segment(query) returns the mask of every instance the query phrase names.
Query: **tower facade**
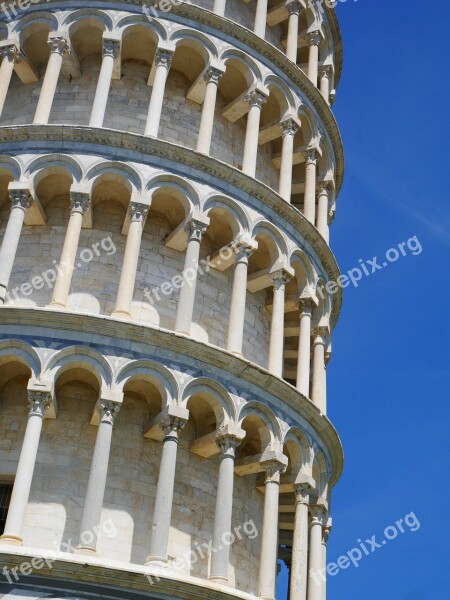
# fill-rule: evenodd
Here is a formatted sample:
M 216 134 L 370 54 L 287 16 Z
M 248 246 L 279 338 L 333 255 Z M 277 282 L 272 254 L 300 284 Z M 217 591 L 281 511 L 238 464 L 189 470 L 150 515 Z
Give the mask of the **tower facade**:
M 133 0 L 27 0 L 2 3 L 0 30 L 0 464 L 0 593 L 7 597 L 213 599 L 275 600 L 279 561 L 289 568 L 290 600 L 326 600 L 326 543 L 331 525 L 330 496 L 344 466 L 340 439 L 326 415 L 326 369 L 341 302 L 339 271 L 329 245 L 329 232 L 343 175 L 343 147 L 331 108 L 340 75 L 343 52 L 334 8 L 315 0 L 230 0 L 162 1 L 154 6 Z

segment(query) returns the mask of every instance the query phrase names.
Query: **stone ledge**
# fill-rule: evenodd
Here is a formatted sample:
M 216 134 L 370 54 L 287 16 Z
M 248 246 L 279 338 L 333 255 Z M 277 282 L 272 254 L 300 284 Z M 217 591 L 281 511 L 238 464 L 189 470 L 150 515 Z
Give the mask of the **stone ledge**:
M 43 337 L 55 337 L 57 331 L 62 336 L 66 331 L 77 332 L 85 335 L 105 337 L 104 345 L 111 345 L 107 338 L 117 338 L 132 343 L 148 343 L 217 367 L 269 393 L 308 422 L 323 442 L 329 454 L 332 467 L 330 486 L 334 486 L 340 478 L 343 468 L 343 451 L 340 439 L 330 420 L 307 398 L 299 393 L 297 389 L 280 378 L 273 375 L 261 366 L 229 353 L 223 349 L 168 330 L 161 329 L 133 322 L 126 322 L 102 315 L 98 316 L 36 308 L 6 307 L 0 307 L 0 330 L 8 332 L 8 326 L 23 326 L 27 335 L 37 335 L 37 330 L 44 329 Z M 10 333 L 8 337 L 15 337 Z M 0 338 L 5 338 L 5 333 Z
M 134 564 L 121 563 L 98 558 L 40 549 L 9 547 L 5 545 L 1 547 L 0 562 L 10 568 L 18 567 L 25 562 L 30 562 L 31 558 L 44 556 L 52 558 L 51 570 L 46 566 L 34 571 L 35 575 L 21 576 L 18 584 L 13 586 L 20 589 L 20 584 L 24 584 L 28 590 L 33 586 L 44 588 L 48 595 L 49 588 L 58 592 L 69 590 L 113 598 L 124 598 L 128 600 L 139 599 L 144 596 L 148 600 L 155 600 L 159 598 L 167 598 L 183 600 L 197 600 L 205 595 L 206 589 L 208 600 L 231 600 L 238 598 L 245 600 L 257 600 L 257 597 L 223 585 L 197 578 L 179 578 L 161 575 L 161 571 Z M 0 570 L 0 583 L 8 581 Z M 154 578 L 153 585 L 147 580 L 147 576 Z M 158 576 L 160 581 L 155 580 Z
M 285 201 L 269 186 L 246 175 L 239 170 L 217 159 L 209 157 L 177 144 L 122 131 L 103 128 L 97 129 L 82 126 L 60 125 L 21 125 L 12 127 L 0 127 L 0 153 L 5 151 L 3 147 L 7 148 L 6 154 L 12 150 L 29 153 L 37 150 L 51 152 L 49 145 L 53 142 L 57 147 L 58 152 L 69 153 L 79 153 L 85 145 L 89 146 L 89 153 L 93 152 L 92 146 L 108 147 L 114 154 L 116 160 L 120 160 L 116 150 L 121 149 L 142 153 L 146 157 L 141 161 L 151 164 L 151 157 L 161 157 L 200 171 L 223 182 L 223 193 L 230 196 L 229 185 L 260 201 L 284 219 L 310 243 L 322 263 L 330 281 L 337 281 L 340 273 L 336 260 L 330 248 L 318 231 L 304 216 L 299 210 Z M 330 321 L 332 328 L 337 323 L 342 303 L 342 289 L 338 288 L 333 297 Z

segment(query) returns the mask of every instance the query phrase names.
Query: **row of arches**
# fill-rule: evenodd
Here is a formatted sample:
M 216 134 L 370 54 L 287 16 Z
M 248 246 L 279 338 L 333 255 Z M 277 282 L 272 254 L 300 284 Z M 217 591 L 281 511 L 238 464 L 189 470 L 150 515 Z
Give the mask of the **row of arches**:
M 18 184 L 13 180 L 21 171 L 30 183 L 24 184 L 34 203 L 25 212 L 25 226 L 19 239 L 18 251 L 11 264 L 11 278 L 7 283 L 6 304 L 43 307 L 54 304 L 56 308 L 98 314 L 115 314 L 153 326 L 180 331 L 197 339 L 239 353 L 297 385 L 307 397 L 311 397 L 313 359 L 307 361 L 307 372 L 298 373 L 299 340 L 305 299 L 309 302 L 311 330 L 329 327 L 332 303 L 315 262 L 302 247 L 269 219 L 229 197 L 212 192 L 201 192 L 195 184 L 170 174 L 157 173 L 144 180 L 136 166 L 100 161 L 85 169 L 74 157 L 57 156 L 34 158 L 24 170 L 11 158 L 4 158 L 0 172 L 1 212 L 3 223 L 7 228 L 14 210 L 8 197 Z M 59 276 L 54 287 L 45 286 L 26 297 L 20 291 L 21 285 L 53 267 L 53 262 L 64 263 L 67 244 L 76 247 L 78 258 L 107 237 L 109 241 L 97 259 L 88 263 L 73 262 L 69 277 Z M 192 292 L 191 316 L 187 312 L 183 289 L 173 287 L 168 294 L 163 293 L 165 283 L 187 273 L 189 249 L 199 244 L 195 287 L 185 287 Z M 240 264 L 239 250 L 247 247 L 243 293 L 246 300 L 243 312 L 233 313 L 233 294 L 237 287 L 236 274 Z M 76 200 L 80 194 L 86 196 L 86 207 L 78 232 L 74 233 L 70 225 L 76 212 Z M 143 206 L 148 213 L 134 231 L 130 209 L 134 206 Z M 127 250 L 132 242 L 136 257 L 136 269 L 133 274 L 127 266 Z M 240 318 L 242 339 L 239 347 L 234 346 L 234 328 Z M 185 229 L 193 225 L 201 229 L 200 238 L 191 239 Z M 0 267 L 5 274 L 9 256 L 5 242 Z M 66 285 L 64 294 L 55 299 L 58 283 Z M 273 300 L 280 290 L 283 296 L 280 310 Z M 125 304 L 118 305 L 124 290 L 128 295 Z M 42 219 L 38 224 L 31 219 L 37 215 Z M 180 315 L 185 319 L 182 326 L 177 322 Z M 329 349 L 328 328 L 325 343 Z M 122 273 L 128 277 L 122 283 Z
M 210 377 L 188 377 L 154 360 L 143 359 L 131 361 L 119 368 L 111 366 L 111 360 L 90 347 L 73 346 L 51 353 L 43 361 L 34 349 L 18 339 L 0 341 L 0 426 L 11 440 L 11 458 L 6 451 L 2 465 L 10 465 L 2 477 L 14 475 L 21 434 L 30 435 L 25 423 L 26 388 L 31 402 L 36 389 L 47 390 L 55 411 L 45 420 L 39 442 L 42 454 L 36 467 L 40 484 L 31 488 L 30 504 L 33 514 L 42 514 L 41 526 L 29 529 L 25 509 L 23 529 L 15 532 L 27 546 L 36 546 L 33 535 L 39 537 L 39 547 L 53 549 L 52 540 L 62 540 L 80 530 L 80 524 L 92 508 L 84 497 L 91 478 L 96 478 L 99 457 L 93 440 L 105 430 L 105 422 L 94 417 L 105 401 L 116 406 L 110 452 L 104 459 L 109 465 L 102 516 L 113 520 L 120 533 L 117 542 L 99 539 L 95 551 L 107 559 L 143 564 L 156 531 L 144 513 L 157 509 L 161 475 L 166 447 L 175 433 L 154 434 L 159 415 L 183 415 L 185 422 L 178 432 L 177 468 L 173 484 L 173 506 L 170 511 L 170 534 L 165 553 L 177 555 L 211 538 L 214 524 L 214 505 L 218 495 L 217 478 L 221 468 L 220 451 L 214 440 L 239 435 L 234 455 L 234 493 L 229 489 L 223 497 L 233 504 L 233 524 L 241 524 L 250 515 L 260 535 L 258 541 L 247 540 L 231 548 L 227 562 L 227 581 L 240 590 L 259 596 L 256 584 L 261 544 L 264 544 L 263 499 L 259 494 L 269 484 L 257 474 L 267 469 L 265 458 L 270 457 L 270 468 L 280 464 L 280 519 L 273 514 L 269 520 L 280 532 L 280 556 L 291 546 L 294 528 L 295 486 L 297 481 L 309 481 L 315 505 L 328 505 L 330 472 L 329 461 L 311 434 L 298 425 L 286 426 L 269 406 L 253 399 L 241 399 Z M 50 468 L 55 464 L 77 464 L 77 487 L 65 480 L 73 474 L 73 466 L 61 472 L 59 482 Z M 186 516 L 190 510 L 202 508 L 202 524 L 194 535 Z M 186 575 L 207 579 L 212 577 L 207 565 L 201 562 L 191 566 Z M 45 503 L 52 503 L 52 524 L 45 517 Z M 10 423 L 20 420 L 20 426 L 14 435 L 9 432 Z M 103 496 L 97 480 L 96 496 L 102 504 Z M 179 502 L 184 506 L 182 516 L 176 511 Z M 121 468 L 120 456 L 126 457 L 126 468 Z M 17 511 L 13 495 L 10 513 Z M 8 521 L 4 538 L 12 534 Z M 132 490 L 122 496 L 115 491 Z M 267 564 L 269 571 L 275 569 L 275 564 Z M 245 506 L 242 510 L 241 498 L 245 498 Z M 47 489 L 50 476 L 52 480 L 51 488 Z M 193 478 L 192 469 L 199 475 Z
M 307 101 L 295 94 L 281 77 L 244 52 L 193 29 L 176 24 L 169 33 L 159 21 L 148 22 L 144 16 L 128 15 L 119 20 L 112 32 L 108 30 L 108 20 L 98 11 L 81 10 L 67 15 L 66 30 L 57 30 L 54 13 L 33 13 L 21 19 L 14 34 L 19 36 L 18 46 L 29 59 L 30 73 L 21 76 L 24 81 L 36 80 L 25 87 L 16 79 L 8 91 L 2 119 L 4 124 L 20 124 L 32 121 L 36 123 L 55 123 L 102 126 L 150 135 L 191 147 L 225 161 L 268 184 L 305 213 L 307 166 L 306 150 L 314 150 L 315 171 L 312 199 L 315 203 L 316 182 L 324 181 L 334 190 L 334 157 L 328 138 L 322 134 L 316 118 Z M 50 68 L 57 89 L 45 84 L 49 76 L 49 57 L 55 56 L 55 43 L 62 54 L 59 66 Z M 249 124 L 251 110 L 256 114 L 258 123 Z M 7 49 L 15 46 L 12 38 L 4 50 L 5 62 Z

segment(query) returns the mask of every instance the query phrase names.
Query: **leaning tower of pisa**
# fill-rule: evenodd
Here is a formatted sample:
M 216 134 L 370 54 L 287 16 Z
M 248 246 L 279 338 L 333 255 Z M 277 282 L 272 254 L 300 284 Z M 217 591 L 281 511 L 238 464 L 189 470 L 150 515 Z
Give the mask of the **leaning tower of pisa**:
M 326 413 L 326 367 L 331 355 L 331 337 L 341 307 L 338 267 L 329 246 L 329 232 L 343 175 L 343 144 L 331 109 L 342 66 L 341 36 L 333 7 L 317 0 L 163 0 L 154 6 L 135 0 L 8 0 L 1 3 L 0 40 L 0 597 L 13 600 L 45 598 L 275 600 L 278 569 L 288 570 L 290 600 L 326 599 L 326 543 L 331 526 L 330 498 L 344 465 L 340 440 Z

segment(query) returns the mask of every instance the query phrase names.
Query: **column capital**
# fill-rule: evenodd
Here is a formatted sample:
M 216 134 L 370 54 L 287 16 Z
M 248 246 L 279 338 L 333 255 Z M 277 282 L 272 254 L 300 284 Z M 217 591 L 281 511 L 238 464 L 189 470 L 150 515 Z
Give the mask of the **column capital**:
M 48 39 L 48 43 L 50 47 L 50 53 L 56 53 L 62 55 L 70 53 L 70 43 L 66 35 L 59 32 L 50 32 Z
M 256 106 L 261 109 L 262 104 L 266 102 L 269 95 L 261 90 L 255 89 L 251 89 L 247 95 L 244 99 L 245 101 L 249 102 L 251 106 Z
M 212 82 L 218 85 L 220 80 L 224 74 L 225 72 L 224 70 L 214 66 L 209 65 L 211 66 L 208 66 L 205 72 L 204 77 L 206 79 L 207 83 Z
M 326 507 L 321 504 L 317 504 L 313 505 L 310 505 L 310 514 L 311 516 L 310 525 L 319 525 L 323 527 L 327 524 L 328 516 L 327 512 Z
M 258 249 L 258 242 L 254 239 L 248 235 L 244 234 L 238 237 L 233 244 L 233 249 L 236 255 L 236 262 L 248 260 L 250 256 L 254 251 Z
M 28 388 L 28 400 L 30 407 L 29 416 L 39 416 L 43 418 L 47 409 L 52 405 L 53 399 L 51 391 L 44 391 L 40 389 Z
M 24 59 L 24 56 L 19 48 L 15 42 L 11 40 L 5 40 L 0 43 L 0 57 L 3 59 L 7 59 L 13 62 L 18 62 Z
M 235 457 L 235 450 L 241 443 L 245 436 L 245 431 L 235 428 L 231 429 L 229 426 L 225 426 L 218 429 L 215 441 L 216 445 L 218 446 L 223 457 L 228 456 Z
M 180 433 L 187 423 L 187 419 L 169 414 L 165 414 L 162 418 L 159 423 L 160 428 L 164 431 L 164 440 L 170 439 L 174 441 L 178 442 L 178 438 Z
M 323 36 L 319 29 L 315 31 L 313 31 L 306 34 L 306 37 L 309 47 L 314 46 L 319 46 L 323 40 Z
M 306 314 L 311 314 L 313 309 L 317 307 L 318 303 L 317 299 L 312 296 L 307 295 L 301 296 L 297 302 L 301 314 L 308 313 Z
M 310 484 L 306 483 L 299 483 L 294 485 L 295 501 L 295 505 L 301 504 L 309 506 L 311 495 L 312 488 Z
M 265 484 L 270 483 L 275 483 L 279 485 L 281 476 L 287 469 L 287 464 L 280 462 L 277 460 L 269 460 L 261 463 L 263 468 L 265 472 Z
M 330 65 L 323 65 L 319 67 L 319 74 L 321 77 L 325 77 L 329 79 L 331 79 L 333 72 L 333 67 Z
M 99 405 L 100 411 L 100 423 L 107 423 L 112 426 L 119 411 L 122 406 L 120 402 L 116 402 L 109 400 L 104 399 L 100 399 Z
M 90 209 L 90 194 L 87 192 L 79 192 L 71 191 L 70 193 L 71 213 L 77 212 L 83 214 Z
M 325 344 L 326 339 L 329 335 L 330 333 L 330 329 L 328 325 L 324 325 L 326 326 L 318 326 L 314 327 L 312 332 L 314 343 L 319 343 Z
M 206 231 L 209 225 L 209 220 L 201 220 L 196 218 L 192 218 L 185 224 L 185 230 L 188 236 L 188 241 L 195 240 L 201 242 L 203 235 Z
M 329 534 L 331 533 L 332 527 L 332 522 L 331 518 L 328 518 L 326 523 L 323 528 L 323 533 L 322 544 L 326 546 L 328 542 Z
M 149 205 L 137 202 L 132 201 L 129 208 L 130 214 L 131 222 L 139 222 L 144 225 L 149 209 Z
M 120 51 L 121 43 L 120 39 L 103 37 L 103 57 L 108 56 L 112 56 L 115 60 L 118 56 Z
M 169 71 L 174 55 L 174 51 L 169 49 L 159 47 L 161 48 L 157 48 L 155 56 L 155 66 L 163 65 Z
M 321 196 L 322 194 L 326 194 L 328 197 L 330 181 L 321 181 L 316 183 L 316 190 L 317 196 Z
M 304 0 L 288 0 L 286 3 L 286 7 L 288 10 L 290 15 L 293 14 L 300 15 L 301 12 L 306 8 Z
M 11 203 L 13 208 L 20 208 L 25 211 L 33 205 L 34 199 L 28 186 L 24 186 L 23 184 L 17 184 L 11 183 L 8 187 L 8 192 Z
M 291 116 L 284 119 L 280 122 L 280 126 L 282 131 L 282 136 L 284 137 L 287 135 L 295 136 L 299 129 L 301 125 L 299 121 Z
M 279 289 L 283 287 L 286 283 L 292 279 L 295 273 L 291 267 L 283 267 L 269 274 L 269 277 L 272 279 L 274 288 Z
M 312 164 L 316 165 L 319 155 L 318 149 L 315 147 L 311 147 L 313 148 L 308 148 L 304 150 L 301 151 L 303 155 L 307 166 Z

